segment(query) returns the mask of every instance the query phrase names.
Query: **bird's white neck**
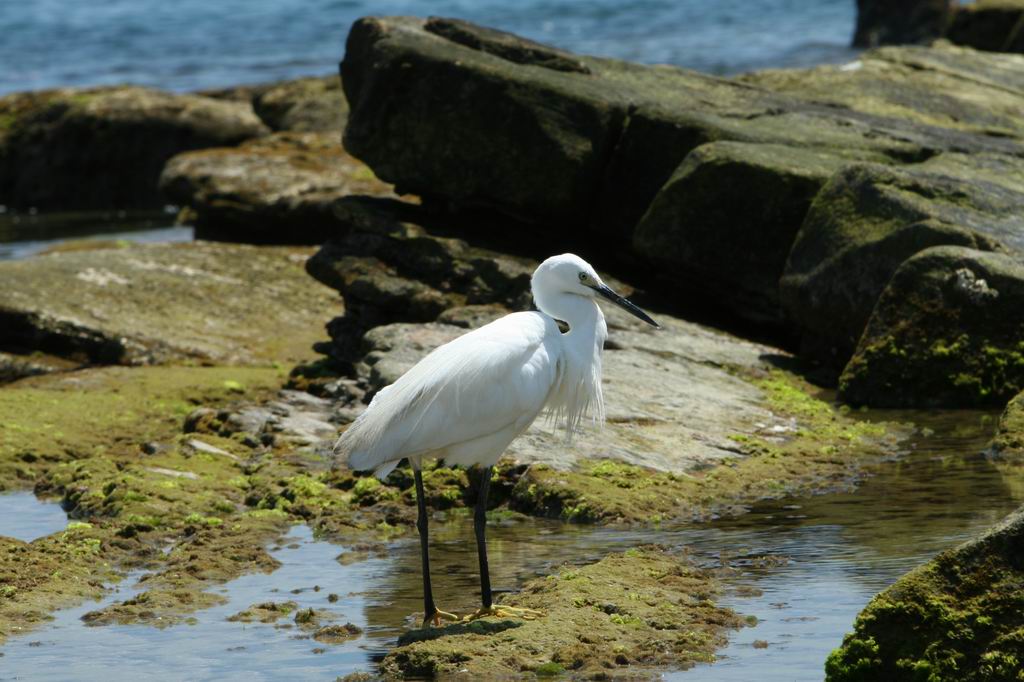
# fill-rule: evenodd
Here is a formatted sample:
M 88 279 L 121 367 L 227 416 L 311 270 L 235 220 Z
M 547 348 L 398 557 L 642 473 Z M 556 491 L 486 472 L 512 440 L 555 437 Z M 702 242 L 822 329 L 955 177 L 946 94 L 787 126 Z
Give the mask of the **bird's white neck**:
M 596 302 L 591 298 L 567 293 L 545 294 L 538 296 L 535 290 L 535 301 L 542 312 L 569 325 L 570 330 L 562 336 L 566 362 L 552 405 L 556 418 L 564 418 L 567 435 L 571 438 L 574 431 L 586 414 L 590 413 L 596 422 L 601 423 L 604 419 L 604 407 L 601 386 L 602 368 L 601 355 L 607 334 L 607 328 L 603 314 Z
M 598 340 L 602 346 L 607 333 L 604 315 L 595 301 L 588 297 L 561 292 L 553 294 L 546 294 L 534 291 L 536 305 L 541 311 L 557 320 L 565 322 L 571 328 L 565 336 L 569 347 L 574 350 L 592 353 Z M 600 351 L 600 346 L 596 349 Z

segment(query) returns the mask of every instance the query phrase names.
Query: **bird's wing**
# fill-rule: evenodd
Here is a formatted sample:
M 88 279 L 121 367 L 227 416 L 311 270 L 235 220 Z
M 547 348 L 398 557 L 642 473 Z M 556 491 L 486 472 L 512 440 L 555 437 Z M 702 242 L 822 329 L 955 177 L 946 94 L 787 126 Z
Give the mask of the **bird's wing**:
M 349 467 L 358 470 L 374 469 L 407 456 L 424 454 L 493 433 L 527 417 L 531 421 L 543 408 L 557 376 L 560 336 L 553 321 L 540 313 L 514 313 L 466 334 L 434 350 L 394 383 L 379 392 L 366 410 L 341 436 L 336 447 L 337 453 L 348 458 Z

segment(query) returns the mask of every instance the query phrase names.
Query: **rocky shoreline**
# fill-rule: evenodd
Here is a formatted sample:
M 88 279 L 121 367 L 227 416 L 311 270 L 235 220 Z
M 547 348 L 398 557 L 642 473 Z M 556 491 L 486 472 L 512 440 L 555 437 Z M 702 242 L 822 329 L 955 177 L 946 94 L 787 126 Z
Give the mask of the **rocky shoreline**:
M 655 313 L 665 329 L 655 333 L 612 311 L 605 363 L 609 424 L 566 449 L 543 423 L 512 445 L 491 492 L 499 509 L 569 522 L 649 527 L 740 514 L 759 501 L 853 487 L 868 465 L 894 456 L 913 425 L 863 420 L 851 407 L 1009 407 L 993 449 L 1013 467 L 1024 378 L 1024 222 L 1024 57 L 945 46 L 876 48 L 844 66 L 754 73 L 731 79 L 575 55 L 458 20 L 387 17 L 357 21 L 337 76 L 179 96 L 130 87 L 13 95 L 0 98 L 0 203 L 15 209 L 152 208 L 173 202 L 204 241 L 181 245 L 94 244 L 0 265 L 0 490 L 28 489 L 60 499 L 74 521 L 65 532 L 29 543 L 0 537 L 0 639 L 39 627 L 53 609 L 96 596 L 131 568 L 147 569 L 144 593 L 89 615 L 89 623 L 175 623 L 218 601 L 210 587 L 247 572 L 274 570 L 266 545 L 300 522 L 338 542 L 373 541 L 411 531 L 414 514 L 410 472 L 400 468 L 383 483 L 331 465 L 330 443 L 375 394 L 435 346 L 510 311 L 530 307 L 529 277 L 539 259 L 561 249 L 578 251 Z M 511 602 L 552 605 L 550 618 L 519 627 L 467 628 L 404 642 L 382 662 L 381 675 L 443 675 L 458 669 L 592 676 L 708 661 L 742 618 L 713 604 L 717 578 L 660 549 L 645 547 L 530 583 Z M 877 646 L 914 604 L 959 594 L 948 573 L 986 562 L 1020 538 L 1019 523 L 1009 522 L 987 538 L 945 555 L 876 598 L 828 664 L 829 679 L 867 679 L 917 665 L 947 675 L 947 653 L 961 647 L 1001 676 L 1018 647 L 1012 618 L 973 628 L 955 643 L 924 629 L 914 655 Z M 439 510 L 467 509 L 476 497 L 464 472 L 437 467 L 425 475 L 429 501 Z M 650 570 L 664 577 L 642 588 L 674 608 L 632 602 L 619 577 Z M 566 624 L 586 614 L 599 638 L 565 640 Z M 1023 570 L 1011 557 L 999 569 L 998 602 Z M 496 652 L 526 638 L 536 643 L 531 655 L 498 661 Z M 566 572 L 593 578 L 567 585 Z M 838 386 L 838 404 L 821 386 Z

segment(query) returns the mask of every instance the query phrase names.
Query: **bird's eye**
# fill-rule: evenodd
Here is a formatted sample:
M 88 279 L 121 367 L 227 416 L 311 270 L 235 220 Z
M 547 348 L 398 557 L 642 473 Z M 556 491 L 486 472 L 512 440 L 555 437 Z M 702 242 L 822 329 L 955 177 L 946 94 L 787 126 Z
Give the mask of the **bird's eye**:
M 588 278 L 588 274 L 584 272 L 580 272 L 579 274 L 579 278 L 581 282 L 586 282 Z

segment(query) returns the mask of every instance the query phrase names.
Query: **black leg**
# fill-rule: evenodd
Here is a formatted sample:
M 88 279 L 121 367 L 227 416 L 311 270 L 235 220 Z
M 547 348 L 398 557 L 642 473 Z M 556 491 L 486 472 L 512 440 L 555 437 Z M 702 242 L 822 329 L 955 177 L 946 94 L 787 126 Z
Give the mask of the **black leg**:
M 428 548 L 428 522 L 424 489 L 421 470 L 417 467 L 414 471 L 415 484 L 417 497 L 418 511 L 417 527 L 420 535 L 424 604 L 424 620 L 425 624 L 434 617 L 437 610 L 433 600 L 430 575 Z
M 474 517 L 474 527 L 478 551 L 482 602 L 484 609 L 490 609 L 492 605 L 492 595 L 489 576 L 489 571 L 485 537 L 487 501 L 492 473 L 492 467 L 480 468 L 476 505 Z

